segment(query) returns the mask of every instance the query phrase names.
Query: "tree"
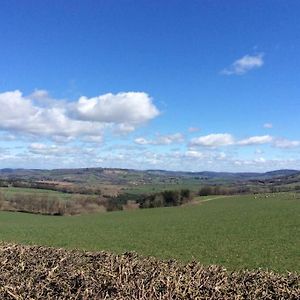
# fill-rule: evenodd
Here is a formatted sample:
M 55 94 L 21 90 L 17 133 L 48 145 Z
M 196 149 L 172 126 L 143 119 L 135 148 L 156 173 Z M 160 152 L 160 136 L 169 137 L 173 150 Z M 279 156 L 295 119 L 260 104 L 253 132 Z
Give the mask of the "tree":
M 201 188 L 198 193 L 199 196 L 206 196 L 211 195 L 213 194 L 213 190 L 212 187 L 208 186 L 205 186 Z

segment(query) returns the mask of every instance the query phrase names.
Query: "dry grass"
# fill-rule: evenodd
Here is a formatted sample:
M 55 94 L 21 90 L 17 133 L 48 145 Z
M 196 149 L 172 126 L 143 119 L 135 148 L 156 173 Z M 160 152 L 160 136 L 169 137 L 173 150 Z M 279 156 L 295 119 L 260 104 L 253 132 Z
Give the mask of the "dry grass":
M 292 273 L 281 275 L 275 273 L 258 270 L 252 271 L 227 272 L 224 268 L 216 266 L 204 267 L 197 263 L 183 265 L 175 261 L 162 261 L 152 258 L 143 258 L 131 253 L 126 253 L 118 256 L 113 254 L 102 252 L 95 253 L 78 251 L 73 251 L 33 246 L 25 246 L 9 244 L 0 244 L 0 299 L 129 299 L 279 299 L 299 299 L 300 291 L 300 276 Z

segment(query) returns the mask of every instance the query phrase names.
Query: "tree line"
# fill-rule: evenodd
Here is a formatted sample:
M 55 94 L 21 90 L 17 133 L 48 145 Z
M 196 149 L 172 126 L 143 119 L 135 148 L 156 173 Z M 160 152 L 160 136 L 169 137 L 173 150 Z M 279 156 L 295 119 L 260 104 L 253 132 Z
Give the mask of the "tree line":
M 4 195 L 4 193 L 0 192 L 0 210 L 24 212 L 39 214 L 54 215 L 73 215 L 85 213 L 99 212 L 142 208 L 148 208 L 172 206 L 178 206 L 188 202 L 191 198 L 190 190 L 184 189 L 179 191 L 166 191 L 150 195 L 144 195 L 122 194 L 115 197 L 106 198 L 99 196 L 82 195 L 78 194 L 65 198 L 49 193 L 14 193 L 10 195 Z

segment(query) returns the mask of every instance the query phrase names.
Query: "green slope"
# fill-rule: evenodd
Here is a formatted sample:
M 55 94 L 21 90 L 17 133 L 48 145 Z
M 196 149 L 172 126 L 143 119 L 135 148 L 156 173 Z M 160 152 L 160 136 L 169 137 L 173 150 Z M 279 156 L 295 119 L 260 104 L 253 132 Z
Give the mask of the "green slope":
M 294 194 L 279 194 L 268 198 L 261 196 L 256 199 L 252 196 L 237 196 L 212 200 L 199 205 L 171 208 L 150 209 L 127 212 L 119 212 L 71 217 L 57 217 L 14 213 L 0 212 L 0 240 L 32 244 L 48 245 L 57 247 L 78 248 L 93 250 L 108 250 L 116 252 L 135 251 L 144 255 L 151 255 L 163 258 L 174 258 L 184 261 L 197 260 L 204 264 L 220 264 L 230 269 L 251 268 L 267 268 L 281 272 L 290 271 L 300 271 L 300 199 L 294 198 Z

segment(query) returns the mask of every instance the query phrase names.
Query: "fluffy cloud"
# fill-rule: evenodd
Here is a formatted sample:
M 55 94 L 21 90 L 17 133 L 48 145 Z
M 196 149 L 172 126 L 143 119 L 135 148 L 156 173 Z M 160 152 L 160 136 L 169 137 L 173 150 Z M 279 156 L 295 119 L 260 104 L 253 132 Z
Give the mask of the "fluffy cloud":
M 227 133 L 222 133 L 220 134 L 212 134 L 195 138 L 192 139 L 190 143 L 193 146 L 214 147 L 216 147 L 232 145 L 234 144 L 234 139 L 232 135 Z
M 184 136 L 180 133 L 174 133 L 176 134 L 164 135 L 159 136 L 155 139 L 148 139 L 141 137 L 137 138 L 134 140 L 136 144 L 145 145 L 169 145 L 175 143 L 182 143 L 184 140 Z
M 103 124 L 87 122 L 72 119 L 67 116 L 67 110 L 65 106 L 58 106 L 54 103 L 53 106 L 42 107 L 34 104 L 34 102 L 30 99 L 23 97 L 21 91 L 14 91 L 12 92 L 7 92 L 0 94 L 0 104 L 1 108 L 0 115 L 0 130 L 5 130 L 11 132 L 42 136 L 62 136 L 67 137 L 71 136 L 74 137 L 82 135 L 101 135 L 101 133 L 104 128 Z
M 113 126 L 118 130 L 123 132 L 131 132 L 138 126 L 148 121 L 157 116 L 159 112 L 152 102 L 151 98 L 145 93 L 136 93 L 132 92 L 126 93 L 112 94 L 108 94 L 89 99 L 85 97 L 81 97 L 77 102 L 67 102 L 51 99 L 46 91 L 42 90 L 38 90 L 29 96 L 25 98 L 19 90 L 0 93 L 0 130 L 12 133 L 21 133 L 25 135 L 42 136 L 60 139 L 63 137 L 67 139 L 81 137 L 93 140 L 100 140 L 104 130 Z
M 269 143 L 273 141 L 273 137 L 268 135 L 263 135 L 265 136 L 256 136 L 250 137 L 246 139 L 241 140 L 236 143 L 239 145 L 243 145 L 241 146 L 250 145 L 257 145 Z
M 261 67 L 264 63 L 263 58 L 264 54 L 262 52 L 261 54 L 255 55 L 246 55 L 241 58 L 237 60 L 229 67 L 225 69 L 221 72 L 221 74 L 228 75 L 242 75 L 253 69 L 256 69 Z
M 151 99 L 148 94 L 141 92 L 129 92 L 127 93 L 119 93 L 114 95 L 110 93 L 93 98 L 81 97 L 76 105 L 76 112 L 79 118 L 83 120 L 105 123 L 114 123 L 132 125 L 139 125 L 152 119 L 159 115 L 159 111 L 153 104 Z

